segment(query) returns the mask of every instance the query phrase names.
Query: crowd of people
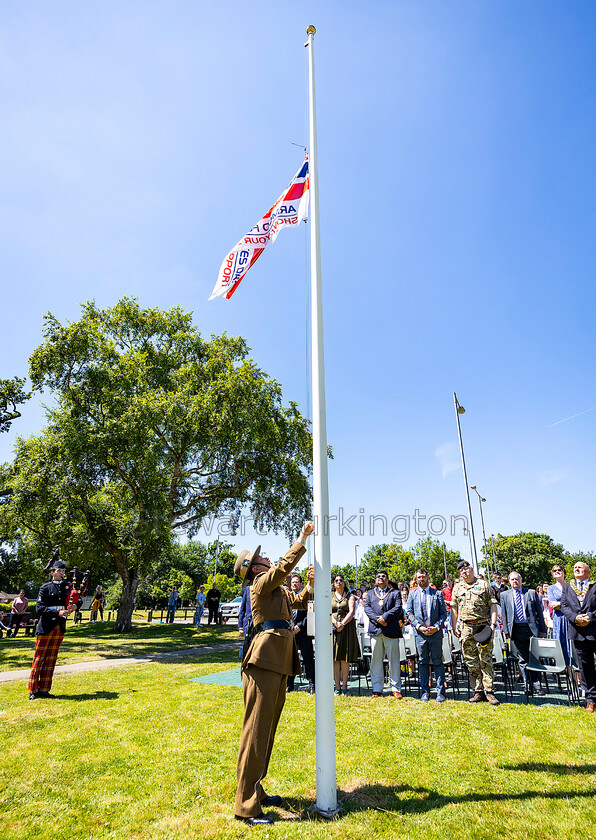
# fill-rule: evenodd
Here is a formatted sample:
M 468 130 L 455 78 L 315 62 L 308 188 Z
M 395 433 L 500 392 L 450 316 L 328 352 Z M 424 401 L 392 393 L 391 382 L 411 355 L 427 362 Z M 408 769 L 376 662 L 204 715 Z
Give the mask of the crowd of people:
M 570 679 L 578 680 L 588 711 L 593 711 L 596 698 L 596 676 L 594 669 L 596 614 L 589 608 L 593 600 L 596 607 L 596 586 L 589 580 L 590 568 L 579 562 L 574 568 L 574 579 L 567 586 L 565 568 L 556 562 L 552 568 L 553 583 L 546 582 L 533 589 L 524 586 L 521 574 L 514 569 L 506 578 L 496 573 L 490 583 L 465 560 L 458 565 L 458 581 L 445 578 L 437 588 L 431 584 L 427 571 L 421 567 L 410 582 L 390 581 L 386 571 L 380 570 L 374 578 L 356 584 L 339 573 L 332 580 L 332 604 L 334 687 L 336 696 L 347 696 L 350 666 L 361 659 L 359 635 L 370 643 L 370 675 L 373 698 L 382 696 L 385 684 L 384 662 L 388 667 L 388 688 L 394 699 L 401 699 L 401 671 L 413 668 L 413 663 L 400 661 L 398 639 L 410 634 L 414 636 L 423 702 L 430 700 L 432 680 L 430 667 L 436 683 L 436 700 L 440 703 L 445 701 L 445 671 L 443 663 L 443 637 L 446 632 L 458 638 L 474 689 L 470 702 L 488 702 L 492 705 L 500 705 L 494 691 L 492 658 L 494 633 L 499 630 L 519 667 L 519 680 L 527 691 L 541 695 L 546 693 L 539 680 L 527 670 L 531 637 L 559 640 Z M 573 638 L 577 652 L 580 671 L 573 672 L 571 644 Z

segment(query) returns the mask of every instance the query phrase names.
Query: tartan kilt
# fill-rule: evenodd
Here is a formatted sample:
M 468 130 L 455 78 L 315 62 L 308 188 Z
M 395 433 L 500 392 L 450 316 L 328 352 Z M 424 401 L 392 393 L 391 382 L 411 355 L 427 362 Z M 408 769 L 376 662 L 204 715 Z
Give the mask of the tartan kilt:
M 37 636 L 33 664 L 28 683 L 29 693 L 36 693 L 50 691 L 54 670 L 60 646 L 64 637 L 64 633 L 58 623 L 50 633 Z

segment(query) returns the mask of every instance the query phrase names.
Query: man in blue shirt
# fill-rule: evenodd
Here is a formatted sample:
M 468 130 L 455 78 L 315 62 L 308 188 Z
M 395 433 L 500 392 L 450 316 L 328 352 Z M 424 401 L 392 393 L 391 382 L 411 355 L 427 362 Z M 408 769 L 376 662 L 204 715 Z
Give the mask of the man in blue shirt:
M 177 588 L 173 587 L 170 594 L 168 601 L 166 617 L 166 623 L 173 623 L 176 609 L 178 602 L 178 595 Z

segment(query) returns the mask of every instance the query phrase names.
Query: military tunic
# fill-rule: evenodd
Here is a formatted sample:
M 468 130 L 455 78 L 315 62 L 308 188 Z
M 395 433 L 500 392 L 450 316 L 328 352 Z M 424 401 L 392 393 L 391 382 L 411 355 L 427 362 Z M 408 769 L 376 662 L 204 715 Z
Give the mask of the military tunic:
M 475 682 L 475 692 L 493 693 L 493 667 L 492 663 L 493 637 L 485 644 L 479 644 L 474 639 L 474 634 L 484 626 L 491 623 L 491 606 L 497 603 L 491 588 L 485 580 L 476 577 L 473 582 L 468 584 L 462 579 L 458 580 L 453 589 L 451 606 L 457 610 L 460 627 L 460 636 L 462 652 L 471 679 Z
M 293 629 L 278 628 L 265 630 L 255 636 L 242 661 L 242 673 L 244 700 L 244 712 L 237 767 L 238 785 L 235 804 L 235 815 L 240 818 L 255 817 L 261 813 L 261 801 L 266 795 L 261 782 L 266 776 L 279 718 L 285 701 L 287 676 L 300 674 L 300 663 Z M 291 621 L 293 608 L 305 608 L 313 593 L 309 587 L 296 594 L 283 587 L 284 580 L 292 571 L 305 552 L 303 544 L 298 540 L 278 564 L 255 578 L 250 588 L 250 596 L 253 622 L 256 627 L 266 621 Z

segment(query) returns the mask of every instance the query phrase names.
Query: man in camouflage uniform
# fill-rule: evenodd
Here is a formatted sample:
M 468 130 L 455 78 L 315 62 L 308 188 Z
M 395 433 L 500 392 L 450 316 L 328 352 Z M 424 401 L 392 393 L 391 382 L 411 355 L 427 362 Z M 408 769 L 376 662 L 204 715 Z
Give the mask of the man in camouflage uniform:
M 470 679 L 475 681 L 475 693 L 470 702 L 488 701 L 492 705 L 500 705 L 493 692 L 493 674 L 492 657 L 494 632 L 497 621 L 497 603 L 489 583 L 475 576 L 473 569 L 467 561 L 462 561 L 457 565 L 460 576 L 452 592 L 451 610 L 453 631 L 461 640 L 462 653 L 469 671 Z M 479 641 L 475 638 L 484 628 L 486 639 Z

